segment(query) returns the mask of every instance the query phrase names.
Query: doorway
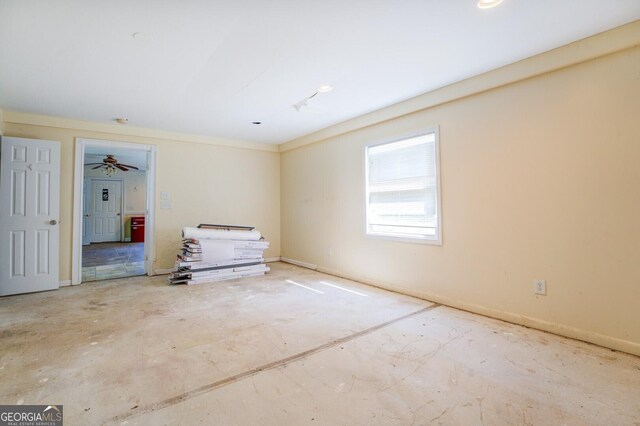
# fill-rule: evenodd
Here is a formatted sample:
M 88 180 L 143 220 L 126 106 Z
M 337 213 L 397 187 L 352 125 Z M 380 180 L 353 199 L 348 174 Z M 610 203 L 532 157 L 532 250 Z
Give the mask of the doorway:
M 84 282 L 143 275 L 152 275 L 154 262 L 153 231 L 154 216 L 155 146 L 98 140 L 76 139 L 76 173 L 75 182 L 73 256 L 72 285 Z

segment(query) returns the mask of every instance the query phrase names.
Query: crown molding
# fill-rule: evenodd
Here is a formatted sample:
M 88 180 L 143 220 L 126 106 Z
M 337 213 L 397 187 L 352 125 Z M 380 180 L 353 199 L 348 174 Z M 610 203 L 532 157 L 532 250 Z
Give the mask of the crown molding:
M 128 136 L 132 136 L 160 140 L 166 140 L 187 142 L 246 149 L 274 152 L 278 152 L 278 145 L 206 136 L 202 135 L 190 134 L 117 124 L 84 121 L 72 119 L 5 110 L 0 116 L 3 120 L 2 123 L 20 124 L 65 129 L 69 129 L 93 132 L 100 132 Z

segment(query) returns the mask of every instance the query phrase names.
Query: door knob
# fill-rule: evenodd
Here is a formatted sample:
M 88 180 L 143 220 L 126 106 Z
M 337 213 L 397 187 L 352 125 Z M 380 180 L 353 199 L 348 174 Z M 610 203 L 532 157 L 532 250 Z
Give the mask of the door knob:
M 50 220 L 49 223 L 51 225 L 56 225 L 57 223 L 57 221 L 55 220 Z
M 91 217 L 91 214 L 85 214 L 85 217 Z

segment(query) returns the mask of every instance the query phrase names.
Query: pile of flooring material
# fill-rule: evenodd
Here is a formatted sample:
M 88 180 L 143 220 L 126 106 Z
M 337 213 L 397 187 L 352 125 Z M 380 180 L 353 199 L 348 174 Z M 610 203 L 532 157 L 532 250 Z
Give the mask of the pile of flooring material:
M 183 245 L 175 264 L 175 269 L 169 276 L 169 282 L 173 284 L 196 284 L 263 275 L 270 270 L 265 263 L 263 253 L 269 246 L 269 242 L 265 241 L 260 232 L 251 228 L 243 229 L 223 229 L 183 228 Z

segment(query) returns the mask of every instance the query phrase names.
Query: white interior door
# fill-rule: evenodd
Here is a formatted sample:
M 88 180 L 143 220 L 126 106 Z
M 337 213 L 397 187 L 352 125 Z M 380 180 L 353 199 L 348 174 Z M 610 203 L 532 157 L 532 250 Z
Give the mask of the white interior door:
M 60 142 L 7 137 L 2 137 L 1 143 L 0 172 L 0 295 L 6 295 L 56 289 L 59 285 L 59 224 L 60 164 Z
M 82 245 L 89 245 L 91 241 L 90 240 L 90 222 L 89 218 L 91 217 L 90 212 L 91 195 L 90 190 L 91 180 L 87 178 L 84 178 L 83 183 L 83 198 L 82 196 L 83 204 L 82 229 Z
M 85 217 L 89 224 L 90 242 L 112 242 L 121 240 L 121 234 L 122 194 L 122 180 L 113 180 L 91 179 L 91 195 L 89 207 L 89 217 Z

